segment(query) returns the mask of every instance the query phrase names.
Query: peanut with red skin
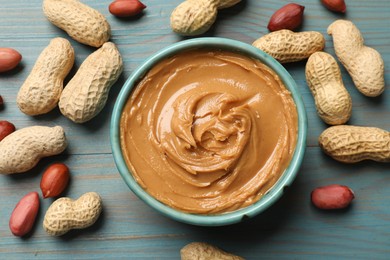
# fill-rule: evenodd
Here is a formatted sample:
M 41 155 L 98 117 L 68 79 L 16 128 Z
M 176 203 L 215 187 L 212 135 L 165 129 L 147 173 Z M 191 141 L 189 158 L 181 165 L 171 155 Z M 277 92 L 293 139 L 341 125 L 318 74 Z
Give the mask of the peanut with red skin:
M 54 163 L 49 166 L 45 171 L 42 176 L 41 182 L 40 183 L 40 187 L 42 192 L 43 198 L 54 197 L 59 196 L 63 192 L 67 185 L 69 181 L 70 176 L 69 169 L 65 164 L 61 163 Z
M 335 12 L 345 13 L 346 11 L 346 5 L 344 0 L 321 0 L 322 4 L 328 9 Z
M 327 210 L 336 209 L 340 209 L 345 208 L 350 205 L 355 196 L 353 191 L 349 187 L 344 185 L 333 184 L 331 185 L 319 187 L 313 190 L 311 194 L 311 201 L 317 208 Z
M 303 16 L 304 11 L 305 7 L 301 5 L 293 3 L 290 3 L 277 10 L 271 17 L 267 27 L 270 31 L 275 31 L 283 29 L 294 30 L 296 29 L 302 24 Z
M 31 230 L 35 222 L 39 209 L 40 204 L 38 192 L 30 192 L 23 197 L 17 204 L 14 209 L 11 215 L 9 223 L 9 227 L 12 233 L 16 236 L 20 237 L 28 234 Z
M 33 116 L 44 114 L 49 112 L 56 108 L 63 89 L 63 83 L 65 78 L 70 71 L 74 63 L 74 50 L 70 43 L 67 39 L 59 37 L 50 40 L 49 46 L 45 47 L 38 57 L 30 73 L 20 88 L 18 92 L 16 101 L 19 108 L 22 112 L 28 115 Z
M 119 17 L 128 17 L 135 16 L 141 13 L 146 7 L 143 3 L 138 0 L 116 0 L 110 4 L 109 7 L 109 12 L 113 15 Z
M 0 141 L 1 141 L 7 136 L 16 130 L 14 124 L 10 123 L 9 121 L 3 120 L 4 121 L 0 121 Z
M 11 48 L 0 48 L 0 73 L 9 71 L 13 69 L 19 64 L 22 59 L 22 55 L 17 51 Z

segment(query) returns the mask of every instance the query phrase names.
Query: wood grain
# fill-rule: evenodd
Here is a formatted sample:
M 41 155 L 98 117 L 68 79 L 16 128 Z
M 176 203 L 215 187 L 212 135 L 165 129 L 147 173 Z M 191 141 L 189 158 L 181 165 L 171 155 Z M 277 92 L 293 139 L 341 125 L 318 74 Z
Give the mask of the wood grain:
M 76 64 L 70 74 L 74 74 L 81 63 L 94 49 L 78 43 L 68 37 L 65 33 L 48 22 L 43 14 L 40 0 L 0 0 L 0 46 L 15 48 L 23 55 L 23 62 L 12 72 L 0 74 L 0 92 L 7 106 L 0 112 L 0 120 L 12 121 L 19 128 L 32 125 L 63 125 L 69 140 L 69 147 L 64 154 L 43 160 L 31 172 L 14 176 L 0 176 L 0 259 L 179 259 L 179 249 L 190 242 L 199 241 L 209 242 L 226 250 L 249 259 L 389 259 L 390 253 L 390 165 L 371 162 L 364 162 L 353 165 L 341 164 L 324 155 L 318 146 L 317 137 L 327 126 L 317 117 L 313 98 L 306 84 L 304 72 L 305 62 L 285 65 L 297 83 L 307 110 L 309 126 L 306 155 L 301 169 L 295 181 L 284 197 L 264 213 L 243 223 L 230 226 L 214 228 L 199 227 L 178 223 L 159 214 L 139 200 L 127 187 L 117 171 L 112 156 L 109 139 L 109 128 L 111 112 L 117 95 L 128 76 L 148 57 L 160 49 L 176 42 L 187 39 L 174 34 L 169 27 L 170 12 L 182 1 L 144 0 L 146 7 L 143 15 L 133 19 L 117 19 L 108 12 L 109 1 L 82 0 L 87 4 L 97 9 L 106 16 L 112 28 L 112 41 L 116 43 L 123 56 L 125 72 L 111 90 L 108 102 L 102 113 L 86 124 L 76 125 L 62 116 L 57 109 L 46 115 L 35 117 L 29 117 L 20 112 L 16 104 L 16 96 L 19 88 L 29 73 L 39 54 L 52 38 L 59 36 L 69 39 L 76 51 Z M 60 238 L 49 237 L 42 229 L 43 216 L 52 199 L 41 200 L 41 211 L 31 236 L 22 239 L 13 236 L 8 227 L 9 216 L 18 200 L 29 191 L 39 191 L 39 183 L 42 172 L 53 161 L 65 162 L 70 168 L 72 176 L 66 195 L 75 198 L 88 191 L 97 191 L 102 197 L 104 205 L 103 215 L 94 226 L 82 231 L 73 231 Z M 375 48 L 382 54 L 386 69 L 385 78 L 387 87 L 382 96 L 373 99 L 365 97 L 357 91 L 345 69 L 341 69 L 344 82 L 353 99 L 353 112 L 349 124 L 373 126 L 390 130 L 390 69 L 390 0 L 365 1 L 361 0 L 347 1 L 347 13 L 343 15 L 330 12 L 316 0 L 299 0 L 295 3 L 305 5 L 304 23 L 301 30 L 315 30 L 323 33 L 326 39 L 326 51 L 334 55 L 331 38 L 326 33 L 327 26 L 337 18 L 350 19 L 357 25 L 365 38 L 366 44 Z M 266 25 L 273 12 L 290 1 L 252 0 L 243 0 L 239 5 L 219 12 L 216 24 L 203 36 L 224 37 L 251 43 L 267 32 Z M 355 192 L 356 198 L 351 207 L 343 211 L 331 212 L 318 211 L 310 203 L 310 193 L 315 187 L 333 183 L 349 185 Z

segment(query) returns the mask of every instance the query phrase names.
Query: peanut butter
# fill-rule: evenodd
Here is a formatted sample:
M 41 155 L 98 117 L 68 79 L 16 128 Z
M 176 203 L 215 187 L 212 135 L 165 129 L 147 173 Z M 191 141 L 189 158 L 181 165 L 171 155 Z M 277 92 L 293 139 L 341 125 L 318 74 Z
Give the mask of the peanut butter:
M 121 146 L 127 164 L 137 182 L 150 194 L 162 203 L 184 212 L 203 214 L 211 214 L 229 212 L 250 205 L 258 200 L 272 187 L 283 173 L 292 157 L 297 140 L 297 111 L 290 93 L 285 87 L 275 72 L 261 62 L 237 53 L 217 50 L 192 50 L 175 55 L 160 62 L 147 73 L 134 89 L 124 108 L 120 124 Z

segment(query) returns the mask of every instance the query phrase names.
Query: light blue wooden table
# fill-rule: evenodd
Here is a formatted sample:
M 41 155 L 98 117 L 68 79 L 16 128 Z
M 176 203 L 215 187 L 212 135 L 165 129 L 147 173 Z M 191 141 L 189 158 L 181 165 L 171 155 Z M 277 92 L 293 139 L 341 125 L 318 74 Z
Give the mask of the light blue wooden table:
M 64 127 L 70 144 L 65 154 L 42 160 L 35 169 L 27 173 L 13 176 L 0 176 L 0 259 L 143 259 L 179 259 L 179 249 L 191 241 L 208 242 L 249 259 L 390 259 L 390 165 L 371 162 L 365 162 L 352 165 L 341 164 L 324 155 L 318 146 L 317 137 L 327 127 L 317 116 L 313 99 L 305 81 L 304 71 L 305 61 L 285 66 L 298 84 L 307 109 L 309 125 L 306 155 L 301 170 L 292 186 L 278 203 L 261 215 L 241 224 L 215 228 L 199 227 L 178 223 L 159 214 L 140 201 L 126 186 L 116 169 L 112 155 L 109 140 L 109 127 L 112 108 L 123 83 L 133 70 L 148 57 L 161 48 L 184 39 L 172 32 L 169 26 L 169 14 L 181 1 L 143 0 L 147 7 L 143 16 L 133 19 L 117 19 L 108 12 L 109 1 L 82 1 L 102 12 L 106 16 L 112 27 L 112 41 L 116 43 L 124 58 L 124 72 L 110 93 L 108 102 L 102 113 L 91 121 L 81 125 L 75 124 L 63 117 L 57 109 L 46 115 L 35 117 L 29 117 L 20 112 L 15 101 L 18 90 L 29 73 L 38 55 L 51 39 L 58 36 L 69 38 L 65 33 L 48 22 L 43 14 L 40 0 L 0 0 L 0 46 L 16 48 L 24 57 L 20 66 L 12 72 L 0 75 L 0 93 L 7 104 L 0 114 L 0 120 L 12 121 L 18 128 L 34 125 L 60 125 Z M 101 194 L 104 204 L 103 214 L 94 226 L 85 230 L 72 232 L 62 237 L 49 237 L 42 228 L 43 216 L 52 199 L 41 200 L 41 210 L 36 224 L 30 236 L 22 239 L 11 235 L 8 226 L 9 217 L 18 200 L 29 191 L 38 191 L 42 171 L 53 161 L 64 162 L 70 167 L 72 176 L 66 195 L 75 198 L 88 191 L 96 191 Z M 301 30 L 314 30 L 322 32 L 326 39 L 326 51 L 334 55 L 331 38 L 326 33 L 327 26 L 337 18 L 351 19 L 361 30 L 368 45 L 374 47 L 381 53 L 386 65 L 386 76 L 387 88 L 380 98 L 366 98 L 354 88 L 350 78 L 342 68 L 343 79 L 353 99 L 353 114 L 349 124 L 374 126 L 390 130 L 390 0 L 347 0 L 347 15 L 341 15 L 330 12 L 322 6 L 319 0 L 298 0 L 294 2 L 306 6 L 304 24 Z M 225 37 L 250 43 L 267 32 L 266 26 L 272 13 L 290 1 L 248 0 L 234 7 L 220 12 L 216 24 L 205 36 Z M 355 192 L 356 198 L 351 207 L 346 210 L 335 212 L 325 212 L 315 209 L 310 202 L 310 192 L 314 187 L 335 183 L 349 185 Z M 76 52 L 76 62 L 71 74 L 94 49 L 70 40 Z

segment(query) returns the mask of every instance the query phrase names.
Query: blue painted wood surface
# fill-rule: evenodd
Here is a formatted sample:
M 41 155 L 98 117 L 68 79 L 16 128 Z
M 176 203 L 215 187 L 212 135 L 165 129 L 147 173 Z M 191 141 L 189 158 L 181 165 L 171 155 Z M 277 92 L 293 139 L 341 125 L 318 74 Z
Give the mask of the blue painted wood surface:
M 312 96 L 306 84 L 304 72 L 305 61 L 285 66 L 297 82 L 306 106 L 309 124 L 307 150 L 303 164 L 295 181 L 283 198 L 263 214 L 246 222 L 230 226 L 214 228 L 192 226 L 175 222 L 157 213 L 140 201 L 125 185 L 115 167 L 109 143 L 109 127 L 111 112 L 117 95 L 126 79 L 145 59 L 158 50 L 175 42 L 185 39 L 173 33 L 169 26 L 170 12 L 182 1 L 146 0 L 142 1 L 148 6 L 143 15 L 134 19 L 117 19 L 108 12 L 109 1 L 82 1 L 102 12 L 106 16 L 112 27 L 112 41 L 116 43 L 123 56 L 125 67 L 122 75 L 110 93 L 108 102 L 102 113 L 88 123 L 77 125 L 63 117 L 57 109 L 44 116 L 30 117 L 20 112 L 15 101 L 18 90 L 29 73 L 39 54 L 52 38 L 59 36 L 70 39 L 65 33 L 48 22 L 43 14 L 40 0 L 0 0 L 0 46 L 16 48 L 23 56 L 23 60 L 16 70 L 0 75 L 0 93 L 7 104 L 0 114 L 0 120 L 12 121 L 18 128 L 34 125 L 63 125 L 69 141 L 69 148 L 61 155 L 42 160 L 34 170 L 24 174 L 9 176 L 0 176 L 0 259 L 140 259 L 144 258 L 161 259 L 179 259 L 179 249 L 191 241 L 205 241 L 249 259 L 390 259 L 390 165 L 372 162 L 365 162 L 352 165 L 341 164 L 324 155 L 317 145 L 318 135 L 327 127 L 317 116 Z M 49 237 L 41 227 L 44 214 L 52 199 L 41 200 L 41 208 L 37 222 L 30 236 L 22 239 L 11 235 L 8 226 L 9 217 L 15 205 L 22 196 L 31 191 L 39 191 L 39 184 L 42 171 L 53 161 L 60 161 L 69 165 L 73 177 L 65 195 L 75 198 L 88 191 L 98 191 L 104 200 L 104 210 L 102 216 L 94 226 L 85 230 L 72 232 L 60 238 Z M 337 18 L 351 19 L 359 28 L 365 37 L 366 44 L 375 48 L 382 54 L 386 69 L 386 89 L 382 96 L 377 98 L 366 98 L 355 89 L 349 76 L 342 67 L 343 79 L 353 99 L 353 114 L 349 124 L 374 126 L 390 130 L 390 28 L 390 0 L 347 0 L 347 13 L 343 15 L 330 12 L 322 6 L 319 0 L 298 0 L 294 1 L 305 6 L 305 18 L 302 30 L 314 30 L 322 32 L 326 39 L 326 51 L 334 55 L 331 38 L 326 33 L 327 26 Z M 290 1 L 256 0 L 244 0 L 239 5 L 219 12 L 217 22 L 205 36 L 225 37 L 250 43 L 267 32 L 266 25 L 273 12 Z M 356 198 L 351 207 L 345 210 L 336 212 L 325 212 L 315 209 L 310 202 L 310 191 L 316 187 L 333 183 L 349 185 L 355 192 Z M 70 40 L 76 52 L 76 62 L 71 74 L 75 72 L 82 62 L 94 49 Z

